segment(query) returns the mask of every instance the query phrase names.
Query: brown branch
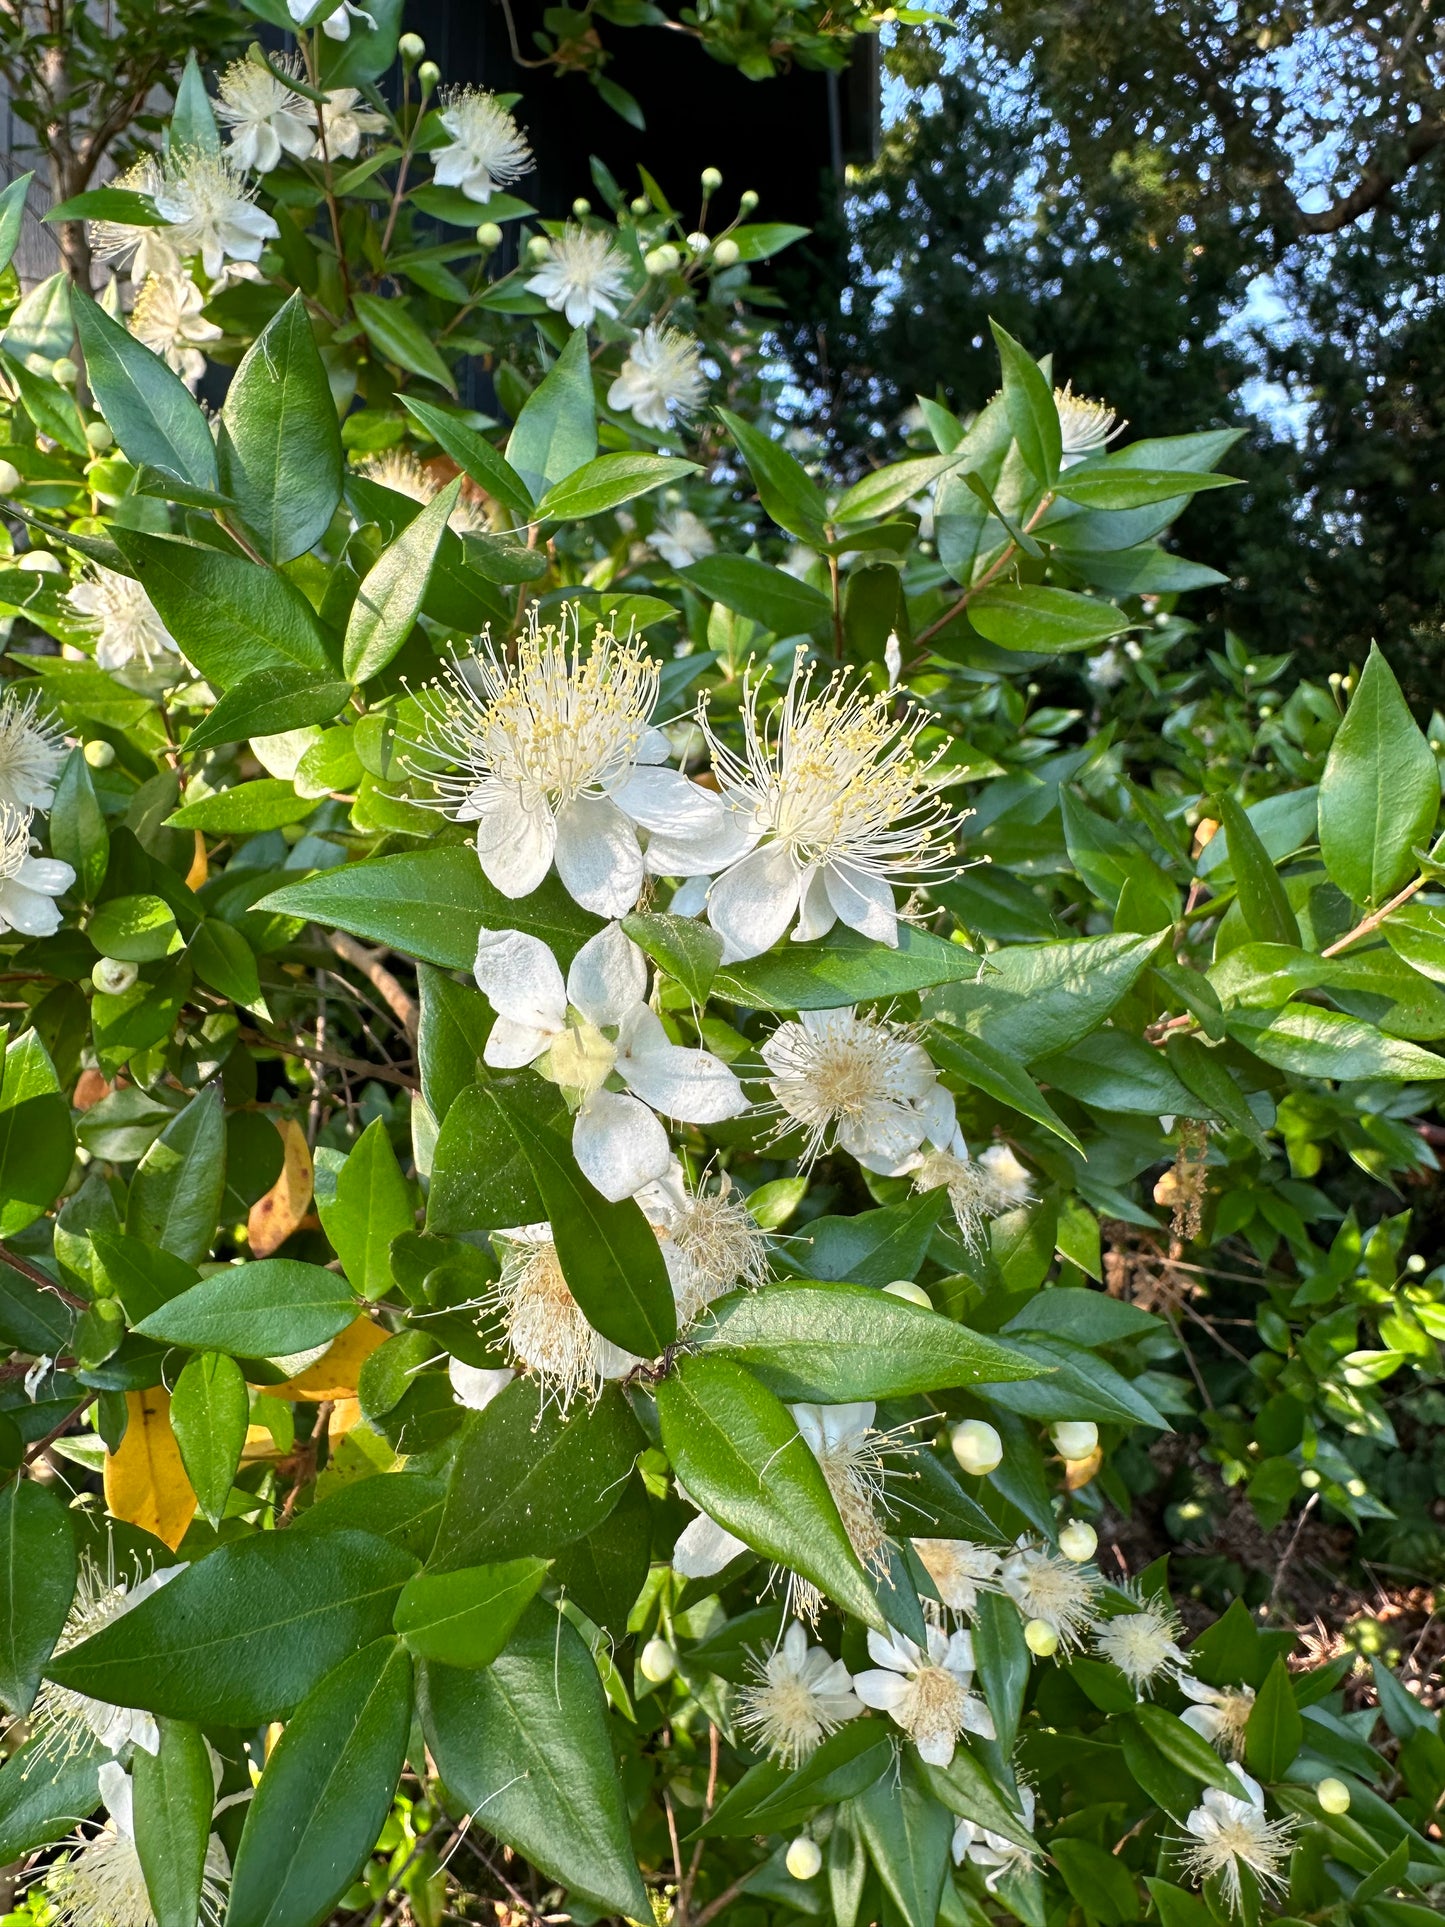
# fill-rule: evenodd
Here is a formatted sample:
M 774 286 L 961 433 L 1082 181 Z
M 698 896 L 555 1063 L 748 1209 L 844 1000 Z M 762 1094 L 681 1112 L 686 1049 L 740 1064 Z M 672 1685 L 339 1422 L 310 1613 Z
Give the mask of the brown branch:
M 258 1044 L 312 1062 L 317 1062 L 334 1069 L 359 1076 L 395 1083 L 411 1089 L 419 1088 L 418 1078 L 390 1064 L 371 1062 L 317 1049 L 289 1039 L 273 1037 L 261 1031 L 247 1029 L 240 1033 L 242 1040 L 251 1044 Z
M 1406 903 L 1427 881 L 1426 876 L 1422 873 L 1378 910 L 1365 917 L 1353 928 L 1320 953 L 1323 958 L 1330 958 L 1353 944 L 1362 937 L 1372 933 L 1391 914 Z
M 91 1392 L 87 1398 L 69 1411 L 59 1424 L 27 1450 L 21 1463 L 22 1469 L 27 1468 L 67 1431 L 73 1422 L 84 1414 L 99 1397 L 99 1392 Z
M 334 952 L 360 972 L 380 995 L 409 1038 L 414 1041 L 417 1033 L 418 1003 L 382 961 L 385 952 L 373 952 L 344 932 L 328 931 L 326 940 Z
M 691 1927 L 704 1927 L 738 1896 L 768 1862 L 764 1861 L 749 1869 L 732 1883 L 696 1915 Z
M 88 1309 L 88 1300 L 69 1291 L 46 1273 L 15 1252 L 6 1244 L 0 1241 L 0 1260 L 39 1288 L 54 1295 L 71 1308 L 82 1311 Z

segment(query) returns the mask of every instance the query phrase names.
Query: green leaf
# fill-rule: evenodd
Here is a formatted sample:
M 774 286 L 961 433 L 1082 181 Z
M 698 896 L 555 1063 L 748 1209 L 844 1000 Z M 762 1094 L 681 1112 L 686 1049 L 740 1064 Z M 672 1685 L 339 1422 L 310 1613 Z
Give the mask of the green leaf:
M 34 178 L 34 170 L 15 177 L 0 194 L 0 273 L 9 266 L 20 238 L 29 187 Z
M 819 1463 L 801 1437 L 790 1413 L 776 1397 L 732 1359 L 699 1355 L 684 1357 L 655 1391 L 663 1444 L 678 1479 L 692 1498 L 714 1519 L 763 1556 L 787 1565 L 867 1624 L 882 1630 L 885 1622 L 871 1586 L 844 1529 Z
M 319 680 L 313 671 L 280 664 L 241 679 L 221 696 L 208 715 L 186 735 L 182 750 L 187 757 L 220 745 L 330 722 L 344 706 L 350 694 L 350 684 L 339 679 Z
M 444 972 L 422 963 L 418 969 L 419 1005 L 417 1056 L 424 1100 L 439 1125 L 444 1123 L 454 1100 L 477 1081 L 486 1040 L 494 1020 L 489 1004 L 474 990 L 462 987 Z
M 188 954 L 198 979 L 224 996 L 248 1008 L 260 1002 L 259 973 L 254 953 L 238 930 L 217 918 L 205 918 L 194 934 L 188 948 Z
M 343 1279 L 319 1266 L 289 1259 L 268 1258 L 218 1272 L 170 1301 L 135 1327 L 142 1335 L 198 1351 L 217 1350 L 245 1358 L 284 1358 L 328 1342 L 357 1317 L 360 1304 Z
M 240 1460 L 249 1422 L 249 1399 L 244 1375 L 233 1359 L 221 1352 L 209 1351 L 189 1359 L 180 1374 L 171 1396 L 170 1419 L 185 1470 L 203 1513 L 212 1524 L 219 1526 Z
M 782 637 L 820 632 L 832 622 L 832 607 L 828 597 L 812 586 L 763 561 L 743 555 L 720 554 L 705 557 L 677 571 L 679 577 L 710 599 Z
M 392 1287 L 390 1247 L 394 1238 L 415 1228 L 411 1192 L 401 1172 L 384 1120 L 378 1116 L 369 1124 L 348 1155 L 338 1174 L 334 1196 L 319 1206 L 323 1227 L 337 1252 L 352 1289 L 364 1298 L 382 1298 Z
M 1235 1792 L 1237 1784 L 1225 1763 L 1211 1745 L 1182 1720 L 1164 1708 L 1141 1702 L 1132 1709 L 1132 1715 L 1164 1758 L 1197 1780 L 1231 1793 Z
M 1024 1636 L 1023 1620 L 1011 1601 L 1000 1593 L 980 1593 L 972 1619 L 979 1684 L 992 1713 L 1003 1758 L 1008 1759 L 1014 1744 L 1033 1665 Z M 1017 1505 L 1020 1494 L 1017 1488 L 994 1475 L 994 1484 Z M 1007 1422 L 1002 1427 L 1006 1451 L 1012 1458 L 1016 1445 Z
M 899 924 L 896 948 L 871 940 L 850 929 L 841 929 L 814 943 L 789 945 L 775 953 L 720 968 L 714 986 L 715 994 L 730 1001 L 763 1010 L 828 1009 L 908 995 L 943 984 L 972 983 L 979 977 L 983 962 L 974 952 L 905 924 Z
M 929 490 L 938 479 L 956 465 L 959 458 L 952 452 L 935 456 L 912 458 L 876 469 L 843 492 L 834 503 L 833 520 L 841 525 L 871 521 L 890 514 Z
M 1319 789 L 1319 840 L 1325 867 L 1332 881 L 1356 904 L 1375 905 L 1385 900 L 1416 872 L 1415 847 L 1430 842 L 1440 806 L 1440 776 L 1432 750 L 1412 717 L 1393 672 L 1374 644 L 1343 721 L 1333 737 Z
M 800 1767 L 790 1771 L 770 1758 L 753 1765 L 719 1802 L 705 1822 L 694 1830 L 696 1835 L 733 1836 L 780 1831 L 819 1806 L 853 1798 L 893 1766 L 897 1755 L 885 1724 L 863 1717 L 852 1720 L 825 1739 Z M 690 1656 L 696 1662 L 700 1657 L 696 1648 Z
M 533 516 L 533 500 L 520 476 L 484 438 L 454 415 L 434 404 L 403 395 L 397 399 L 429 432 L 440 446 L 475 484 L 498 501 L 519 520 L 527 523 Z
M 1038 585 L 1000 583 L 980 590 L 968 601 L 968 621 L 981 636 L 1005 649 L 1046 653 L 1058 653 L 1091 648 L 1132 626 L 1126 616 L 1113 605 L 1085 595 Z
M 686 475 L 698 473 L 698 465 L 683 459 L 647 453 L 628 452 L 604 455 L 590 461 L 550 487 L 536 506 L 537 520 L 580 520 L 605 512 Z
M 70 391 L 46 376 L 36 374 L 8 348 L 0 347 L 0 356 L 6 377 L 19 392 L 22 403 L 34 426 L 42 433 L 74 454 L 89 458 L 93 453 L 85 437 L 84 424 Z
M 596 458 L 598 446 L 593 386 L 586 328 L 578 328 L 573 333 L 552 367 L 521 408 L 507 442 L 506 459 L 536 499 Z
M 953 1829 L 949 1814 L 929 1793 L 914 1762 L 907 1759 L 896 1773 L 886 1773 L 853 1803 L 853 1809 L 872 1862 L 907 1927 L 933 1927 L 938 1918 Z
M 1025 1065 L 1072 1046 L 1098 1028 L 1131 987 L 1162 943 L 1162 933 L 1143 935 L 1121 934 L 1053 943 L 1009 945 L 991 953 L 976 981 L 961 982 L 925 998 L 925 1015 L 945 1017 L 985 1040 L 994 1051 L 1015 1056 Z
M 384 669 L 399 652 L 416 622 L 449 517 L 457 505 L 461 485 L 458 477 L 441 490 L 384 550 L 361 583 L 349 615 L 343 649 L 343 669 L 355 684 L 364 683 Z
M 126 225 L 145 226 L 164 226 L 169 224 L 149 195 L 113 187 L 93 189 L 52 206 L 40 218 L 47 225 L 76 220 L 112 221 Z
M 81 895 L 87 902 L 94 898 L 104 879 L 109 859 L 109 835 L 82 749 L 71 750 L 58 781 L 50 821 L 50 841 L 53 854 L 74 869 Z
M 1130 1381 L 1091 1351 L 1054 1337 L 1019 1333 L 1011 1341 L 1016 1352 L 1040 1367 L 1038 1375 L 1027 1380 L 991 1383 L 984 1396 L 998 1407 L 1049 1422 L 1076 1418 L 1104 1423 L 1142 1424 L 1161 1431 L 1171 1430 L 1166 1419 Z
M 733 1293 L 712 1306 L 692 1338 L 698 1349 L 710 1356 L 732 1357 L 783 1399 L 827 1404 L 904 1396 L 925 1391 L 1039 1376 L 1041 1367 L 997 1341 L 978 1335 L 930 1310 L 862 1284 L 785 1282 L 754 1292 Z
M 989 322 L 1001 361 L 1004 402 L 1013 436 L 1023 460 L 1038 482 L 1046 488 L 1057 485 L 1062 453 L 1061 428 L 1050 384 L 1029 352 L 994 321 Z
M 956 1748 L 953 1759 L 947 1767 L 924 1766 L 923 1774 L 936 1796 L 949 1810 L 1024 1847 L 1032 1847 L 1035 1843 L 1020 1814 L 1004 1796 L 980 1760 L 965 1743 Z
M 251 835 L 301 821 L 316 809 L 316 799 L 298 797 L 289 779 L 263 778 L 218 791 L 172 813 L 166 820 L 168 827 L 230 835 Z
M 286 577 L 241 556 L 116 525 L 115 538 L 165 624 L 193 665 L 207 680 L 225 688 L 263 670 L 285 667 L 301 668 L 320 680 L 333 680 L 336 670 L 331 646 L 308 600 Z
M 19 1479 L 0 1490 L 0 1703 L 20 1720 L 30 1711 L 45 1665 L 64 1626 L 75 1589 L 77 1565 L 71 1521 L 57 1494 L 29 1479 Z
M 677 1336 L 676 1306 L 658 1240 L 634 1199 L 609 1202 L 579 1173 L 568 1142 L 540 1120 L 513 1087 L 487 1085 L 482 1092 L 500 1114 L 533 1177 L 552 1231 L 563 1277 L 591 1327 L 614 1344 L 645 1359 L 658 1356 Z
M 740 260 L 750 262 L 768 258 L 806 236 L 812 230 L 789 223 L 767 222 L 740 225 L 729 230 L 731 237 L 738 247 Z
M 61 1840 L 92 1814 L 99 1803 L 98 1769 L 107 1754 L 87 1731 L 76 1749 L 68 1749 L 68 1735 L 51 1730 L 37 1735 L 11 1755 L 0 1770 L 0 1848 L 8 1865 L 41 1847 Z
M 1250 1712 L 1245 1733 L 1245 1760 L 1250 1772 L 1265 1783 L 1283 1779 L 1294 1762 L 1304 1740 L 1304 1724 L 1296 1702 L 1289 1672 L 1282 1659 L 1276 1657 L 1265 1678 Z
M 537 1179 L 520 1143 L 486 1085 L 460 1089 L 450 1105 L 435 1148 L 427 1210 L 427 1230 L 432 1233 L 461 1235 L 536 1222 L 546 1215 Z M 565 1107 L 557 1096 L 555 1121 L 565 1123 Z
M 386 1820 L 406 1754 L 412 1715 L 412 1667 L 405 1647 L 393 1639 L 381 1637 L 351 1655 L 316 1684 L 296 1710 L 269 1759 L 249 1806 L 234 1871 L 227 1917 L 228 1927 L 314 1927 L 331 1913 L 367 1859 Z
M 1445 1058 L 1386 1034 L 1369 1022 L 1309 1004 L 1291 1002 L 1272 1014 L 1235 1010 L 1229 1015 L 1228 1030 L 1266 1063 L 1296 1075 L 1346 1080 L 1437 1081 L 1445 1077 Z
M 1141 1113 L 1151 1117 L 1198 1114 L 1189 1089 L 1180 1082 L 1163 1053 L 1126 1032 L 1108 1027 L 1082 1039 L 1068 1050 L 1040 1060 L 1036 1067 L 1041 1078 L 1048 1084 L 1099 1110 Z
M 957 1030 L 940 1026 L 930 1032 L 928 1049 L 937 1066 L 964 1079 L 967 1084 L 1028 1117 L 1081 1153 L 1084 1147 L 1049 1104 L 1032 1078 L 1020 1068 L 1015 1059 L 991 1048 L 985 1041 Z
M 121 960 L 139 962 L 157 961 L 182 947 L 174 911 L 166 900 L 155 894 L 137 894 L 109 898 L 96 909 L 87 926 L 87 936 L 101 955 Z
M 127 1232 L 192 1264 L 208 1256 L 215 1236 L 225 1188 L 225 1127 L 220 1091 L 214 1084 L 203 1089 L 181 1110 L 146 1152 L 132 1180 L 126 1211 Z
M 197 151 L 211 153 L 219 152 L 220 138 L 215 117 L 195 53 L 188 54 L 176 95 L 166 138 L 168 152 L 180 154 Z
M 665 915 L 632 913 L 621 920 L 624 931 L 665 973 L 673 978 L 699 1005 L 705 1003 L 715 977 L 723 948 L 722 939 L 707 926 L 692 918 Z
M 307 918 L 447 969 L 473 969 L 480 927 L 521 929 L 549 943 L 564 970 L 583 943 L 602 927 L 601 920 L 578 908 L 555 877 L 550 876 L 533 895 L 516 901 L 502 896 L 484 878 L 474 850 L 468 846 L 447 847 L 350 864 L 268 894 L 255 908 Z
M 135 1843 L 157 1927 L 194 1927 L 200 1912 L 205 1861 L 208 1851 L 215 1794 L 209 1747 L 198 1726 L 167 1719 L 161 1722 L 159 1751 L 153 1755 L 138 1745 L 132 1755 Z
M 1225 793 L 1218 800 L 1219 817 L 1224 830 L 1231 871 L 1234 875 L 1241 914 L 1252 936 L 1262 942 L 1299 945 L 1300 933 L 1282 881 L 1252 822 L 1232 795 Z
M 882 1285 L 901 1278 L 912 1278 L 923 1263 L 946 1198 L 939 1188 L 885 1207 L 844 1216 L 826 1216 L 810 1220 L 797 1239 L 797 1246 L 777 1255 L 774 1260 L 816 1280 L 848 1282 L 865 1285 Z
M 34 1222 L 55 1200 L 73 1165 L 75 1141 L 68 1100 L 60 1094 L 54 1067 L 37 1033 L 32 1029 L 11 1040 L 5 1048 L 0 1096 L 0 1236 L 10 1235 Z
M 418 1658 L 465 1668 L 488 1667 L 504 1649 L 521 1616 L 547 1574 L 547 1561 L 535 1557 L 502 1563 L 420 1575 L 405 1586 L 395 1610 L 394 1628 Z
M 278 565 L 305 553 L 325 532 L 341 499 L 343 454 L 336 409 L 302 294 L 298 290 L 268 323 L 246 353 L 230 383 L 222 409 L 219 447 L 221 488 L 233 498 L 263 557 Z
M 758 428 L 725 409 L 718 408 L 718 414 L 747 462 L 761 506 L 778 526 L 818 548 L 826 542 L 827 505 L 821 490 L 794 456 L 783 445 Z
M 1170 1067 L 1178 1078 L 1213 1113 L 1244 1134 L 1262 1151 L 1269 1155 L 1271 1147 L 1224 1058 L 1193 1037 L 1175 1035 L 1167 1038 L 1165 1048 Z
M 428 1663 L 421 1672 L 420 1702 L 429 1746 L 446 1787 L 466 1810 L 483 1815 L 485 1828 L 575 1895 L 602 1911 L 639 1921 L 652 1916 L 632 1850 L 628 1812 L 613 1750 L 603 1691 L 592 1655 L 573 1625 L 540 1602 L 533 1603 L 507 1650 L 485 1670 L 459 1670 Z
M 644 1440 L 624 1396 L 614 1384 L 606 1387 L 594 1406 L 575 1405 L 565 1417 L 553 1407 L 540 1407 L 536 1385 L 520 1378 L 465 1423 L 455 1454 L 432 1563 L 436 1570 L 454 1570 L 531 1556 L 543 1557 L 598 1527 L 617 1503 Z
M 354 293 L 352 306 L 370 344 L 381 357 L 405 371 L 435 382 L 455 397 L 457 392 L 454 377 L 427 334 L 410 313 L 404 301 L 367 293 Z
M 417 1561 L 368 1531 L 338 1529 L 313 1533 L 269 1532 L 219 1547 L 93 1636 L 51 1661 L 47 1674 L 62 1684 L 112 1705 L 145 1707 L 158 1714 L 215 1725 L 250 1726 L 288 1716 L 323 1676 L 362 1646 L 389 1635 L 395 1603 Z
M 1065 500 L 1096 510 L 1123 510 L 1162 505 L 1208 490 L 1240 485 L 1237 478 L 1185 470 L 1150 470 L 1105 464 L 1089 464 L 1068 472 L 1055 483 L 1055 493 Z
M 160 356 L 152 352 L 78 286 L 72 290 L 72 310 L 90 384 L 98 406 L 126 457 L 137 467 L 146 464 L 195 487 L 212 492 L 218 485 L 216 450 L 205 416 L 185 385 Z
M 1058 1866 L 1070 1894 L 1091 1921 L 1103 1927 L 1124 1927 L 1140 1919 L 1140 1901 L 1134 1875 L 1122 1859 L 1088 1840 L 1056 1835 L 1048 1849 Z

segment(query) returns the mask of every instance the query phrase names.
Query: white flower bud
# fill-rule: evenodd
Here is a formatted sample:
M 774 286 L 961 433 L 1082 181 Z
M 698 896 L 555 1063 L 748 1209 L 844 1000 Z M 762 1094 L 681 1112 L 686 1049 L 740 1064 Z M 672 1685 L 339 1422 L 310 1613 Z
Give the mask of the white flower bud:
M 545 234 L 537 234 L 530 237 L 527 246 L 527 256 L 532 263 L 540 263 L 549 259 L 551 254 L 551 242 Z
M 440 70 L 436 63 L 431 61 L 424 61 L 418 69 L 418 81 L 421 89 L 424 94 L 430 93 L 438 84 L 440 77 Z
M 425 43 L 421 36 L 414 32 L 406 32 L 398 40 L 398 51 L 404 63 L 412 65 L 421 60 L 425 52 Z
M 78 378 L 79 371 L 77 363 L 71 358 L 67 356 L 58 358 L 52 363 L 51 374 L 54 380 L 64 386 L 72 386 Z
M 111 995 L 118 995 L 129 989 L 136 981 L 139 974 L 136 963 L 102 957 L 93 968 L 91 976 L 95 990 Z
M 676 1670 L 677 1661 L 675 1652 L 669 1643 L 661 1637 L 653 1637 L 645 1645 L 640 1656 L 639 1667 L 643 1677 L 653 1684 L 661 1684 L 670 1679 Z
M 739 205 L 740 211 L 745 214 L 752 212 L 758 204 L 759 198 L 758 194 L 752 190 L 747 190 L 740 196 Z
M 640 218 L 646 216 L 651 210 L 652 204 L 645 195 L 637 195 L 630 203 L 631 211 L 634 216 Z
M 882 1287 L 884 1293 L 925 1308 L 932 1309 L 932 1302 L 925 1290 L 911 1280 L 895 1280 Z
M 1068 1525 L 1059 1533 L 1059 1547 L 1065 1558 L 1076 1563 L 1083 1563 L 1092 1558 L 1097 1548 L 1098 1536 L 1094 1528 L 1086 1522 L 1077 1520 Z
M 1320 1806 L 1327 1814 L 1339 1816 L 1348 1812 L 1351 1805 L 1351 1794 L 1348 1785 L 1336 1777 L 1329 1776 L 1324 1778 L 1317 1784 L 1316 1791 Z
M 50 551 L 42 549 L 28 551 L 14 559 L 14 567 L 39 575 L 64 574 L 63 566 L 58 557 Z
M 740 250 L 736 241 L 725 237 L 717 242 L 714 251 L 714 259 L 718 267 L 726 269 L 736 264 L 740 257 Z
M 710 166 L 703 170 L 701 176 L 701 184 L 705 193 L 710 195 L 718 191 L 722 184 L 723 177 L 720 171 L 715 167 Z
M 1040 1658 L 1051 1658 L 1058 1649 L 1060 1642 L 1059 1632 L 1051 1622 L 1040 1618 L 1029 1620 L 1024 1629 L 1025 1641 L 1031 1653 Z
M 1091 1457 L 1098 1448 L 1098 1428 L 1093 1422 L 1060 1422 L 1051 1427 L 1050 1436 L 1060 1457 L 1069 1462 L 1080 1461 Z
M 687 235 L 687 245 L 690 251 L 700 255 L 708 252 L 710 245 L 709 237 L 700 230 Z
M 585 197 L 579 196 L 572 202 L 572 213 L 579 221 L 584 219 L 591 213 L 591 202 Z
M 799 1837 L 790 1843 L 785 1858 L 785 1865 L 789 1874 L 796 1880 L 806 1881 L 815 1878 L 822 1866 L 822 1854 L 817 1842 L 808 1837 Z
M 477 228 L 475 237 L 480 247 L 492 252 L 501 245 L 503 234 L 501 227 L 495 222 L 484 222 Z
M 8 460 L 0 460 L 0 496 L 10 496 L 21 485 L 22 477 L 17 467 Z
M 89 447 L 98 452 L 102 452 L 110 448 L 114 442 L 114 435 L 108 424 L 98 419 L 87 423 L 85 430 L 85 437 Z
M 985 1421 L 973 1419 L 962 1422 L 953 1432 L 951 1442 L 953 1453 L 960 1466 L 967 1472 L 976 1476 L 983 1476 L 991 1472 L 1000 1464 L 1003 1454 L 1002 1440 L 997 1430 Z
M 115 761 L 116 752 L 112 744 L 104 739 L 94 739 L 85 744 L 83 753 L 86 763 L 93 769 L 104 769 L 110 767 Z
M 668 242 L 647 252 L 644 258 L 644 266 L 649 274 L 660 276 L 675 272 L 681 263 L 681 256 L 676 247 Z

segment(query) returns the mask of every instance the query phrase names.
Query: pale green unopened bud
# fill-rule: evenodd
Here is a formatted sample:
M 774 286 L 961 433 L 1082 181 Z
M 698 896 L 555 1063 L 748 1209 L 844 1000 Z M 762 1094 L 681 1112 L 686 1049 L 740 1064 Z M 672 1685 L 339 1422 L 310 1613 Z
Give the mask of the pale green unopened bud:
M 0 496 L 9 496 L 20 486 L 23 479 L 17 467 L 8 460 L 0 460 Z
M 65 356 L 57 359 L 52 363 L 51 373 L 54 380 L 64 386 L 71 386 L 77 381 L 79 372 L 78 365 L 72 358 Z
M 1098 1448 L 1098 1428 L 1093 1422 L 1062 1422 L 1051 1427 L 1050 1435 L 1056 1450 L 1065 1461 L 1072 1462 L 1089 1459 Z
M 1335 1777 L 1329 1776 L 1324 1778 L 1317 1784 L 1316 1791 L 1321 1808 L 1330 1815 L 1339 1816 L 1348 1812 L 1351 1805 L 1351 1793 L 1346 1783 Z
M 1059 1534 L 1059 1547 L 1064 1556 L 1071 1561 L 1081 1563 L 1092 1558 L 1097 1548 L 1098 1536 L 1094 1528 L 1085 1521 L 1074 1521 L 1064 1528 Z
M 539 263 L 548 259 L 551 252 L 551 243 L 547 236 L 539 234 L 530 237 L 527 246 L 527 255 L 529 260 L 534 263 Z
M 90 448 L 98 452 L 104 452 L 114 444 L 114 435 L 108 424 L 98 419 L 87 423 L 85 430 L 85 438 Z
M 822 1867 L 822 1854 L 817 1842 L 808 1837 L 798 1837 L 789 1845 L 785 1858 L 786 1871 L 796 1880 L 807 1881 L 816 1877 Z
M 647 252 L 644 258 L 644 265 L 650 275 L 661 276 L 675 272 L 682 262 L 678 249 L 669 242 Z
M 651 203 L 646 196 L 640 195 L 633 198 L 630 204 L 632 215 L 640 218 L 647 215 L 651 210 Z
M 423 94 L 428 94 L 436 87 L 440 78 L 440 70 L 436 63 L 431 61 L 423 61 L 417 71 L 418 82 Z
M 14 566 L 22 570 L 40 575 L 64 573 L 63 565 L 57 556 L 45 549 L 30 550 L 15 558 Z
M 503 241 L 503 231 L 496 222 L 484 222 L 476 229 L 476 240 L 481 247 L 489 251 L 495 250 Z
M 747 190 L 740 196 L 739 203 L 740 211 L 745 214 L 752 212 L 758 206 L 759 196 L 754 190 Z
M 925 1308 L 932 1309 L 932 1302 L 928 1294 L 921 1286 L 910 1280 L 895 1280 L 882 1287 L 884 1293 Z
M 720 171 L 715 167 L 710 166 L 703 170 L 701 176 L 701 184 L 705 193 L 709 195 L 716 193 L 722 185 L 723 178 Z
M 955 1458 L 963 1470 L 974 1476 L 984 1476 L 991 1472 L 1000 1464 L 1003 1454 L 1002 1440 L 997 1430 L 985 1421 L 973 1419 L 965 1421 L 956 1427 L 952 1435 L 951 1444 Z
M 572 215 L 579 220 L 584 220 L 591 212 L 591 203 L 586 197 L 578 196 L 572 203 Z
M 137 980 L 139 973 L 136 963 L 102 957 L 92 969 L 91 978 L 96 990 L 109 995 L 119 995 L 129 989 Z
M 406 32 L 398 40 L 398 53 L 406 65 L 411 66 L 421 60 L 425 52 L 425 43 L 421 36 L 414 32 Z
M 85 744 L 83 753 L 86 763 L 93 769 L 104 769 L 110 767 L 115 761 L 116 753 L 112 744 L 104 739 L 94 739 Z
M 671 1645 L 661 1637 L 654 1637 L 646 1643 L 640 1656 L 639 1667 L 645 1679 L 654 1684 L 665 1683 L 676 1671 L 677 1657 Z
M 1052 1623 L 1043 1619 L 1032 1619 L 1026 1625 L 1024 1631 L 1025 1641 L 1031 1653 L 1040 1658 L 1050 1658 L 1057 1650 L 1060 1643 L 1059 1633 Z
M 718 267 L 726 269 L 736 264 L 740 257 L 740 250 L 738 244 L 730 238 L 723 238 L 718 241 L 714 249 L 714 259 Z

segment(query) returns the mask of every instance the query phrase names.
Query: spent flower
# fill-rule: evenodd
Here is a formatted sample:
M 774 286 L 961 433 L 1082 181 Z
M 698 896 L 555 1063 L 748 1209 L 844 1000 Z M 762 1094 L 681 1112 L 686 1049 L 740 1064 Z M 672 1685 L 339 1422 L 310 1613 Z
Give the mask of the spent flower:
M 1179 1680 L 1180 1689 L 1192 1703 L 1181 1715 L 1182 1720 L 1213 1745 L 1226 1759 L 1237 1760 L 1243 1758 L 1248 1721 L 1256 1700 L 1255 1688 L 1242 1684 L 1218 1688 L 1210 1686 L 1186 1673 Z

